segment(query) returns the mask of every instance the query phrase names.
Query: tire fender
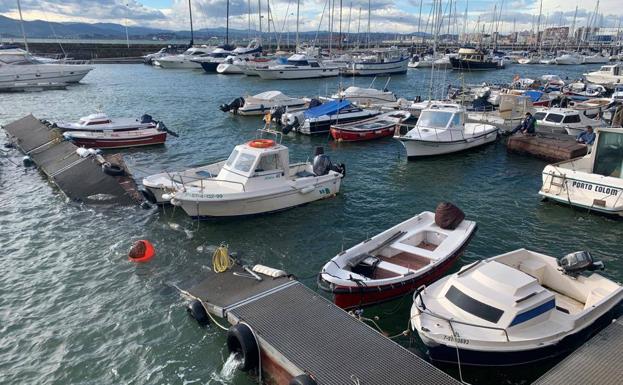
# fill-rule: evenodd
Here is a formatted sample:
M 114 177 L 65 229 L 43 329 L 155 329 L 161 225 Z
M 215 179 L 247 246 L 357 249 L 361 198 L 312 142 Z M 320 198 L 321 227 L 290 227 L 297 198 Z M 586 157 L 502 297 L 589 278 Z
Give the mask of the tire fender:
M 242 363 L 239 367 L 240 370 L 246 372 L 258 367 L 259 361 L 259 348 L 252 330 L 246 325 L 242 323 L 239 323 L 230 327 L 227 334 L 227 345 L 230 353 L 237 353 L 241 355 Z

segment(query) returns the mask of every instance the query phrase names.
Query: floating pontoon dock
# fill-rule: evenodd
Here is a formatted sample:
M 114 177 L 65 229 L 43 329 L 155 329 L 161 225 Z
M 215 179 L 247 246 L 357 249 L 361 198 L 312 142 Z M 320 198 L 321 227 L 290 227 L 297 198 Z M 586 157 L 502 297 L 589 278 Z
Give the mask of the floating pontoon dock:
M 46 126 L 33 116 L 29 115 L 3 127 L 20 150 L 31 158 L 49 179 L 53 182 L 71 199 L 82 202 L 96 204 L 113 204 L 130 205 L 140 203 L 143 199 L 134 181 L 129 174 L 120 155 L 105 155 L 104 159 L 109 162 L 120 166 L 125 171 L 123 176 L 111 176 L 103 172 L 99 163 L 95 160 L 94 156 L 80 157 L 76 151 L 78 147 L 71 143 L 63 140 L 61 133 Z
M 619 319 L 608 326 L 550 370 L 537 380 L 533 385 L 569 385 L 573 384 L 592 385 L 617 385 L 623 383 L 623 320 Z
M 507 145 L 508 152 L 530 155 L 537 158 L 549 161 L 557 162 L 577 158 L 586 155 L 587 151 L 587 146 L 577 143 L 574 137 L 566 134 L 538 134 L 535 136 L 515 135 L 508 138 Z
M 293 377 L 303 374 L 312 376 L 318 385 L 412 385 L 423 384 L 430 385 L 461 384 L 458 381 L 352 316 L 299 282 L 288 277 L 274 278 L 264 276 L 262 281 L 255 280 L 237 266 L 233 271 L 219 274 L 209 272 L 209 277 L 186 291 L 190 296 L 201 301 L 205 309 L 217 316 L 226 318 L 233 325 L 244 322 L 250 327 L 259 342 L 262 373 L 270 378 L 276 385 L 288 385 Z M 237 276 L 233 272 L 247 276 Z

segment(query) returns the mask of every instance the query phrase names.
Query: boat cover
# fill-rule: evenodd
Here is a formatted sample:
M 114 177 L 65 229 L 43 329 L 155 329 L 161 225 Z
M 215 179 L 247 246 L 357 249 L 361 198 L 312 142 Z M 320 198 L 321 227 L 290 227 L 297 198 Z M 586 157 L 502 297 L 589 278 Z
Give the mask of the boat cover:
M 534 102 L 539 101 L 541 98 L 543 94 L 543 92 L 539 91 L 532 90 L 524 92 L 524 95 L 530 97 L 531 101 Z
M 305 118 L 316 118 L 325 115 L 331 115 L 336 113 L 342 109 L 347 107 L 351 105 L 351 102 L 347 100 L 340 101 L 330 101 L 323 104 L 319 106 L 308 109 L 304 113 Z

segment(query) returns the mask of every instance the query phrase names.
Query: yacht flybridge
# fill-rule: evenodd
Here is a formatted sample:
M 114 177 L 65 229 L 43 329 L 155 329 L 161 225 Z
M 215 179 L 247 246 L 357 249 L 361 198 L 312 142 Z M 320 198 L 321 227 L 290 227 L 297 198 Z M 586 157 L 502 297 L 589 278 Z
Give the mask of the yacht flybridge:
M 431 359 L 444 362 L 458 362 L 462 365 L 479 365 L 494 366 L 525 364 L 556 356 L 572 349 L 588 338 L 607 321 L 608 312 L 623 300 L 623 286 L 594 273 L 586 276 L 584 272 L 603 268 L 603 264 L 594 261 L 588 252 L 571 253 L 559 261 L 553 257 L 521 249 L 473 263 L 454 274 L 416 291 L 410 317 L 411 328 L 417 332 L 428 349 Z
M 566 204 L 609 215 L 623 216 L 623 128 L 600 128 L 596 130 L 597 136 L 591 152 L 584 157 L 545 166 L 542 174 L 543 184 L 539 194 L 543 197 L 561 203 Z
M 71 64 L 67 64 L 60 61 L 50 61 L 35 57 L 31 55 L 26 51 L 19 48 L 0 49 L 0 90 L 9 90 L 31 85 L 77 83 L 81 81 L 94 67 L 85 65 Z
M 492 142 L 497 139 L 498 129 L 493 125 L 477 123 L 465 123 L 466 108 L 455 103 L 437 102 L 430 102 L 428 106 L 423 109 L 415 126 L 402 125 L 395 131 L 394 138 L 400 141 L 405 148 L 408 157 L 419 157 L 446 154 L 465 150 Z
M 325 64 L 304 54 L 299 54 L 301 53 L 290 56 L 285 64 L 280 64 L 272 65 L 266 68 L 256 68 L 255 71 L 262 79 L 297 79 L 312 78 L 333 77 L 339 75 L 341 66 Z
M 159 203 L 170 203 L 181 208 L 190 216 L 196 218 L 223 217 L 240 216 L 274 212 L 294 207 L 318 200 L 334 196 L 339 192 L 341 181 L 345 173 L 343 165 L 333 165 L 327 156 L 318 151 L 313 163 L 307 162 L 290 164 L 288 148 L 274 140 L 259 138 L 240 145 L 236 146 L 227 160 L 181 173 L 164 173 L 153 175 L 144 179 L 143 183 L 147 191 L 147 196 Z M 270 131 L 260 130 L 264 133 L 274 133 L 278 139 L 282 134 Z

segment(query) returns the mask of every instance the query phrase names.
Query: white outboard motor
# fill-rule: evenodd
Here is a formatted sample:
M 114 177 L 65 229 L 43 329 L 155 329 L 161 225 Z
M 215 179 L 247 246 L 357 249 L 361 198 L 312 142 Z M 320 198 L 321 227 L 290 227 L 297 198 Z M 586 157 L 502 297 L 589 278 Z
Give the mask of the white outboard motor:
M 603 270 L 605 267 L 602 261 L 594 261 L 591 254 L 587 251 L 580 251 L 568 254 L 559 260 L 558 263 L 564 273 L 571 276 L 576 276 L 585 271 Z

